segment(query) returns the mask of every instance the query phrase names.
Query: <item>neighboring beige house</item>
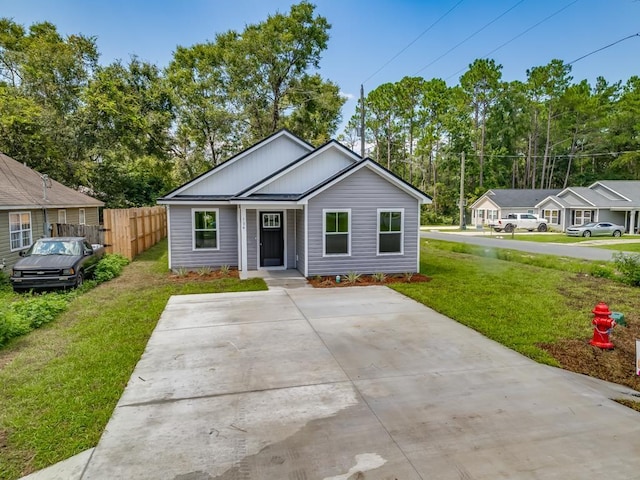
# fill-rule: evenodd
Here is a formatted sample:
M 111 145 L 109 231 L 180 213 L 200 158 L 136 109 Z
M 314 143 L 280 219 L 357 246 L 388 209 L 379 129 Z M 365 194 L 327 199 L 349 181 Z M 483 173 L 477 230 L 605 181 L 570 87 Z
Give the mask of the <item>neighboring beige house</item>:
M 544 212 L 537 207 L 540 202 L 549 196 L 558 194 L 562 189 L 490 189 L 471 205 L 472 219 L 472 225 L 486 225 L 493 221 L 506 216 L 511 213 L 528 213 L 536 215 L 539 217 L 544 217 Z
M 50 224 L 55 223 L 99 225 L 99 207 L 104 206 L 103 202 L 65 186 L 54 180 L 1 153 L 0 154 L 0 268 L 4 267 L 9 268 L 17 261 L 19 252 L 29 247 L 35 239 L 50 235 Z

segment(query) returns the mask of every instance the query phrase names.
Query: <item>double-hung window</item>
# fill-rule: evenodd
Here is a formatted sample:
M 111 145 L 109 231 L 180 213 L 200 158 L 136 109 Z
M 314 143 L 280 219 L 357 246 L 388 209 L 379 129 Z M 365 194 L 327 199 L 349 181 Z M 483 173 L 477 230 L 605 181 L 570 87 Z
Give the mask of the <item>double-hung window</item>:
M 324 255 L 350 255 L 350 210 L 323 210 L 323 219 Z
M 85 210 L 84 208 L 80 208 L 78 213 L 79 217 L 79 224 L 86 224 L 86 215 Z
M 193 249 L 198 250 L 202 249 L 215 250 L 219 249 L 218 236 L 218 209 L 213 209 L 201 210 L 193 209 Z
M 24 249 L 30 246 L 32 242 L 31 212 L 18 212 L 16 213 L 9 213 L 10 246 L 12 251 Z
M 403 254 L 403 209 L 389 210 L 378 209 L 378 254 Z

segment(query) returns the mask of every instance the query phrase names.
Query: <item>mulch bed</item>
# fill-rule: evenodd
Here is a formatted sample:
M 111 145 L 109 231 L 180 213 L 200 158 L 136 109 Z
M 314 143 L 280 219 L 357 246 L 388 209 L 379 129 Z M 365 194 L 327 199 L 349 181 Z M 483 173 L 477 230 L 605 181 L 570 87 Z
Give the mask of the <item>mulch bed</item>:
M 429 282 L 432 278 L 425 275 L 418 273 L 410 275 L 402 274 L 388 275 L 382 280 L 378 280 L 370 275 L 362 275 L 354 282 L 349 282 L 345 276 L 340 276 L 340 282 L 337 282 L 335 276 L 324 276 L 307 278 L 309 284 L 316 288 L 323 288 L 346 287 L 360 286 L 383 285 L 393 283 L 420 283 Z
M 625 315 L 627 326 L 616 325 L 611 335 L 611 340 L 615 347 L 613 350 L 603 350 L 589 344 L 591 337 L 583 339 L 572 339 L 560 341 L 553 344 L 544 344 L 539 346 L 556 358 L 564 369 L 627 386 L 640 392 L 640 377 L 636 375 L 635 365 L 636 353 L 636 338 L 640 339 L 640 319 L 638 315 L 631 312 Z

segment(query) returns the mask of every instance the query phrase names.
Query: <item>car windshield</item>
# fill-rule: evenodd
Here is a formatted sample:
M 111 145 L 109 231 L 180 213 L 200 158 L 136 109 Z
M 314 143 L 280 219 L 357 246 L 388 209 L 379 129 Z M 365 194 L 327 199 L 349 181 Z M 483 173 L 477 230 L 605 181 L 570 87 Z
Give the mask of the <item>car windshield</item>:
M 589 222 L 591 223 L 586 223 L 581 225 L 581 227 L 585 228 L 586 227 L 592 227 L 596 226 L 596 223 L 594 222 Z
M 64 241 L 41 241 L 35 243 L 32 248 L 30 254 L 33 255 L 67 255 L 72 256 L 81 254 L 80 250 L 80 246 L 78 242 Z

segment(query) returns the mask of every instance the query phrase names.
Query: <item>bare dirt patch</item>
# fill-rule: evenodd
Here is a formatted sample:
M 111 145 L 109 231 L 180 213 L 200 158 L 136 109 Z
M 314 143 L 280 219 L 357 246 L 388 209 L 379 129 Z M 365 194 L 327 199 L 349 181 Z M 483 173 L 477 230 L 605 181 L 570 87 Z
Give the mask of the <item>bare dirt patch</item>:
M 215 280 L 225 278 L 239 278 L 239 273 L 236 269 L 223 272 L 218 270 L 207 272 L 190 271 L 183 273 L 169 273 L 169 280 L 180 282 L 188 282 L 196 280 Z
M 382 285 L 394 283 L 422 283 L 431 281 L 431 277 L 418 273 L 413 274 L 402 274 L 388 275 L 383 278 L 376 278 L 371 275 L 361 275 L 356 281 L 351 282 L 344 276 L 340 276 L 340 281 L 338 282 L 336 276 L 319 276 L 306 279 L 313 287 L 318 288 L 350 287 L 355 286 L 361 286 Z

